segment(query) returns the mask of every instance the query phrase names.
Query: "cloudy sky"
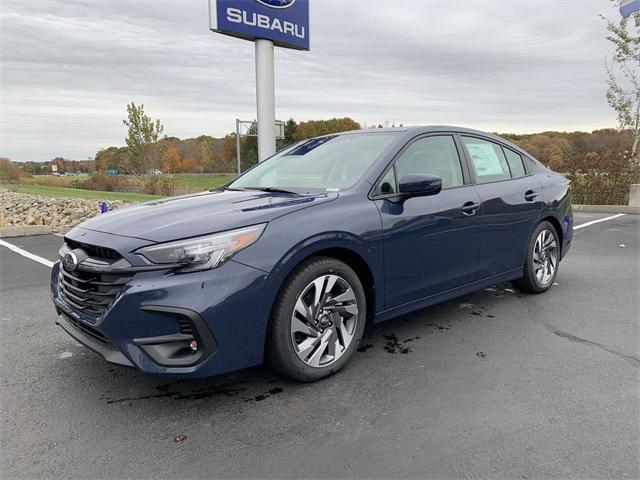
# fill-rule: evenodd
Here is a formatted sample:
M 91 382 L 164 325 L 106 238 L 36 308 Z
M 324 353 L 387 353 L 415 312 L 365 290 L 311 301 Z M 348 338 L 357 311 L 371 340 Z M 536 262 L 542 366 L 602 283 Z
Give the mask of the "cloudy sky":
M 615 116 L 605 102 L 604 61 L 610 50 L 599 13 L 614 18 L 618 13 L 608 0 L 311 0 L 311 52 L 276 50 L 276 111 L 278 118 L 299 120 L 350 116 L 362 123 L 453 124 L 500 132 L 533 132 L 547 130 L 587 130 L 615 126 Z M 99 148 L 123 144 L 126 129 L 122 123 L 127 102 L 144 103 L 147 113 L 163 121 L 166 134 L 183 138 L 206 134 L 221 136 L 235 128 L 235 118 L 255 119 L 254 44 L 208 31 L 207 0 L 2 0 L 0 34 L 1 61 L 0 154 L 19 161 L 43 161 L 59 155 L 79 160 L 94 155 Z

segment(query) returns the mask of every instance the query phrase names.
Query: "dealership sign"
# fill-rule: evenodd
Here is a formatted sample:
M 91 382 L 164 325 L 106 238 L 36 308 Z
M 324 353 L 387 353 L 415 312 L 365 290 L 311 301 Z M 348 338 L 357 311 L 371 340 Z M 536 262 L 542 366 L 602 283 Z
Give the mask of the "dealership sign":
M 633 13 L 640 11 L 640 0 L 621 0 L 620 5 L 620 12 L 623 17 L 627 18 Z
M 308 51 L 310 46 L 309 35 L 309 0 L 211 0 L 210 5 L 210 29 L 217 32 L 249 40 L 263 39 L 270 40 L 277 46 Z

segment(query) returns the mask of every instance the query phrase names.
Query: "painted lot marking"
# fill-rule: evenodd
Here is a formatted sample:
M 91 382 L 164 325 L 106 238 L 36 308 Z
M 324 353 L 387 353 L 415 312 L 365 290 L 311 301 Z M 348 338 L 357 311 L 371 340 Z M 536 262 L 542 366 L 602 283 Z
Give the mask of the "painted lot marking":
M 580 225 L 574 226 L 574 230 L 576 230 L 593 225 L 594 224 L 611 220 L 626 215 L 622 213 L 617 214 L 612 216 L 594 220 Z
M 39 256 L 33 254 L 25 250 L 10 243 L 4 241 L 0 239 L 0 246 L 3 246 L 25 257 L 35 261 L 44 265 L 50 268 L 53 268 L 54 263 L 46 259 Z
M 0 239 L 0 246 L 3 246 L 25 257 L 35 261 L 44 265 L 52 269 L 54 263 L 42 257 L 33 254 L 25 250 L 10 243 L 4 241 Z M 620 213 L 612 216 L 594 220 L 580 225 L 574 226 L 574 231 L 586 227 L 599 223 L 615 219 L 624 216 L 625 214 Z

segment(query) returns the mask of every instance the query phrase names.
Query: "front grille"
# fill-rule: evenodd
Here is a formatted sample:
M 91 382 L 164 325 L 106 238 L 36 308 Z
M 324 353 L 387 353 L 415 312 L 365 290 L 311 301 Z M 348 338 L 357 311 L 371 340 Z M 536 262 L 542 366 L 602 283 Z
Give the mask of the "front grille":
M 65 302 L 76 309 L 95 317 L 100 317 L 111 304 L 122 288 L 132 277 L 131 273 L 124 274 L 120 273 L 104 272 L 100 273 L 81 270 L 77 270 L 72 273 L 68 272 L 61 265 L 59 276 L 59 289 L 60 295 Z
M 89 257 L 108 261 L 112 264 L 112 261 L 118 260 L 123 257 L 116 251 L 110 248 L 86 244 L 65 238 L 65 242 L 70 250 L 81 249 L 85 251 Z
M 86 324 L 79 320 L 65 314 L 64 317 L 70 324 L 104 345 L 109 347 L 113 346 L 111 342 L 103 333 L 96 329 Z

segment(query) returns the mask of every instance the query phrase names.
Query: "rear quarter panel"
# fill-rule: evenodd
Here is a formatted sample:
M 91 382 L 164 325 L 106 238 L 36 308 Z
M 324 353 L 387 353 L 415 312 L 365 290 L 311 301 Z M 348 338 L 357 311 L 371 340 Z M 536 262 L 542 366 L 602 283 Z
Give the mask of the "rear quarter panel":
M 551 217 L 555 219 L 560 227 L 561 243 L 561 260 L 570 248 L 573 236 L 573 232 L 574 220 L 573 216 L 571 195 L 570 182 L 560 174 L 553 171 L 537 163 L 535 166 L 535 175 L 541 186 L 543 197 L 543 207 L 541 213 L 541 218 L 547 218 Z

